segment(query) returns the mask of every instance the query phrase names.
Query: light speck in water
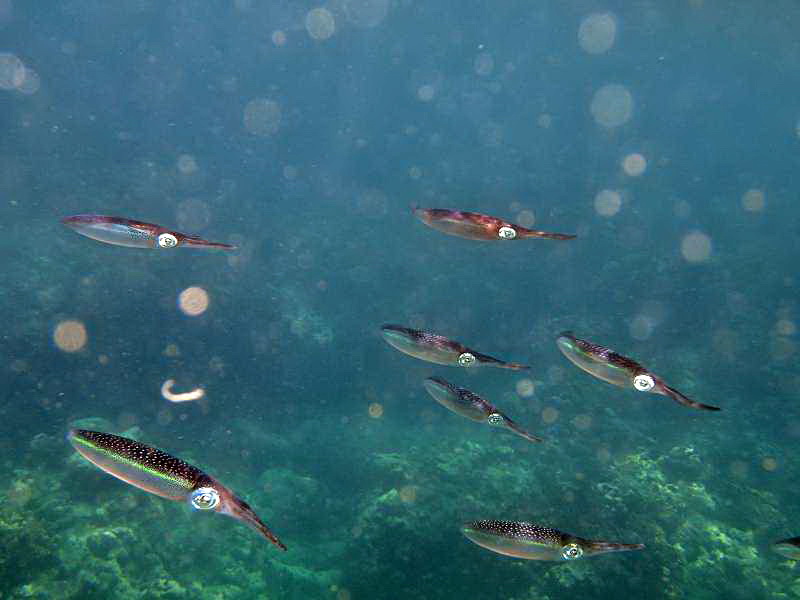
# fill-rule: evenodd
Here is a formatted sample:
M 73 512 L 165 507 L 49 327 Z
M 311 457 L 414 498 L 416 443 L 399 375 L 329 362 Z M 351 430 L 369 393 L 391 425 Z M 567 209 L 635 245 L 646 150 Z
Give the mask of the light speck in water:
M 622 203 L 622 196 L 618 191 L 605 189 L 600 191 L 595 197 L 594 202 L 594 207 L 597 214 L 606 217 L 610 217 L 616 215 L 620 210 Z
M 631 94 L 626 87 L 618 84 L 607 84 L 598 89 L 593 96 L 590 106 L 590 112 L 597 123 L 603 127 L 610 128 L 621 126 L 630 120 L 633 112 L 634 102 Z
M 764 210 L 765 206 L 765 193 L 759 189 L 749 189 L 742 195 L 742 206 L 746 211 L 753 212 L 760 212 Z
M 684 236 L 681 242 L 681 252 L 686 261 L 693 263 L 699 263 L 708 260 L 712 251 L 712 242 L 709 236 L 699 231 L 695 231 Z
M 307 31 L 311 37 L 317 40 L 325 40 L 330 38 L 335 32 L 336 26 L 333 14 L 325 8 L 318 7 L 310 10 L 306 15 L 305 20 L 305 26 Z
M 622 165 L 624 172 L 628 175 L 633 177 L 642 175 L 645 171 L 647 167 L 647 161 L 643 155 L 639 153 L 632 153 L 627 155 L 623 158 Z
M 617 26 L 617 21 L 613 14 L 609 13 L 593 13 L 584 18 L 580 24 L 578 32 L 578 38 L 581 48 L 589 54 L 601 54 L 607 52 L 614 44 L 616 38 Z

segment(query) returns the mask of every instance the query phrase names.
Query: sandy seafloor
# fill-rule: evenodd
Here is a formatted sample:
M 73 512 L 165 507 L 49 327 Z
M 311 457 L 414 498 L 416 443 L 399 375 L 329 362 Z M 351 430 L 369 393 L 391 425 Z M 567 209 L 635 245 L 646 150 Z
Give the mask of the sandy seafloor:
M 705 0 L 667 2 L 334 0 L 327 2 L 243 0 L 0 1 L 0 394 L 0 599 L 445 599 L 552 600 L 559 598 L 800 599 L 796 563 L 770 549 L 773 541 L 800 534 L 797 494 L 800 378 L 797 367 L 800 110 L 800 8 L 795 2 L 739 3 Z M 285 554 L 230 518 L 205 515 L 123 484 L 81 459 L 65 439 L 74 425 L 133 437 L 201 467 L 246 499 L 289 548 Z M 461 524 L 478 518 L 529 521 L 589 538 L 647 544 L 643 551 L 584 558 L 570 563 L 518 560 L 484 550 L 461 536 Z M 631 356 L 696 401 L 723 407 L 721 412 L 694 411 L 661 396 L 617 388 L 581 372 L 561 355 L 554 340 L 564 330 Z M 80 237 L 58 220 L 81 212 L 129 217 L 239 247 L 234 251 L 124 249 Z M 435 331 L 494 356 L 531 365 L 530 371 L 449 368 L 410 358 L 383 342 L 378 329 L 387 322 Z M 448 236 L 423 225 L 408 210 L 415 205 L 482 212 L 541 230 L 577 234 L 577 239 L 481 243 Z M 421 384 L 429 375 L 443 377 L 486 398 L 545 442 L 540 445 L 459 417 L 435 403 Z M 173 404 L 160 395 L 161 384 L 171 377 L 175 394 L 203 387 L 203 400 Z M 188 288 L 202 288 L 209 305 L 178 302 Z

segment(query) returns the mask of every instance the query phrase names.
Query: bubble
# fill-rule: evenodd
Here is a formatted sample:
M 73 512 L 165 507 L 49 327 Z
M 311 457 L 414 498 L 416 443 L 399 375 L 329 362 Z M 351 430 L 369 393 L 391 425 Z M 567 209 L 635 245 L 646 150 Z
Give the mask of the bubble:
M 762 461 L 761 465 L 764 470 L 771 472 L 775 471 L 778 467 L 778 463 L 776 459 L 771 457 L 765 457 Z
M 480 76 L 488 76 L 493 72 L 494 66 L 494 60 L 491 54 L 487 52 L 481 52 L 476 57 L 474 61 L 474 69 L 476 74 Z
M 275 46 L 280 47 L 285 45 L 287 41 L 287 37 L 284 31 L 278 30 L 274 30 L 271 35 L 271 40 Z
M 436 92 L 435 87 L 431 84 L 424 84 L 419 87 L 417 91 L 417 95 L 418 99 L 424 102 L 428 102 L 433 100 Z
M 575 427 L 580 430 L 586 430 L 590 428 L 592 424 L 592 420 L 591 416 L 584 414 L 580 414 L 573 418 L 572 422 Z
M 796 325 L 792 320 L 786 319 L 781 319 L 776 323 L 775 330 L 778 335 L 788 336 L 792 336 L 796 334 L 797 330 Z
M 22 93 L 28 95 L 33 95 L 41 88 L 41 81 L 37 72 L 27 66 L 24 70 L 24 79 L 21 84 L 17 86 L 17 90 Z
M 178 157 L 177 161 L 176 166 L 178 170 L 181 174 L 188 175 L 195 173 L 198 169 L 197 163 L 195 159 L 192 155 L 187 154 L 183 154 Z
M 581 48 L 589 54 L 600 54 L 606 52 L 613 46 L 616 37 L 617 25 L 615 17 L 610 13 L 595 13 L 587 16 L 581 21 L 578 32 L 578 38 Z
M 296 178 L 298 174 L 298 170 L 296 166 L 288 165 L 283 168 L 283 175 L 286 180 L 292 180 Z
M 349 22 L 357 27 L 364 28 L 369 28 L 376 27 L 384 20 L 388 13 L 390 0 L 345 0 L 344 5 L 344 9 L 345 15 Z
M 689 262 L 696 263 L 703 262 L 709 259 L 712 249 L 712 245 L 711 238 L 707 235 L 701 232 L 692 232 L 684 236 L 681 245 L 681 252 L 684 258 Z
M 537 125 L 542 128 L 547 129 L 551 127 L 553 120 L 551 114 L 543 113 L 537 116 Z
M 179 295 L 178 304 L 181 311 L 188 316 L 198 316 L 202 314 L 208 309 L 209 303 L 209 295 L 202 287 L 193 286 L 183 290 Z
M 281 107 L 277 102 L 268 99 L 258 98 L 248 102 L 243 111 L 243 120 L 245 128 L 251 133 L 261 136 L 267 136 L 275 134 L 279 129 L 281 121 Z
M 647 163 L 646 159 L 642 154 L 636 153 L 632 153 L 625 156 L 622 161 L 622 168 L 627 175 L 634 177 L 642 175 L 645 171 L 647 167 Z
M 168 344 L 163 351 L 163 355 L 168 357 L 173 358 L 180 356 L 180 350 L 176 344 Z
M 516 384 L 516 390 L 517 394 L 521 397 L 527 398 L 533 396 L 535 392 L 535 386 L 533 381 L 528 378 L 519 380 Z
M 402 487 L 399 491 L 399 495 L 402 502 L 406 504 L 412 504 L 416 501 L 417 493 L 417 487 L 412 485 Z
M 307 31 L 311 37 L 317 40 L 325 40 L 331 37 L 335 31 L 335 20 L 331 12 L 324 8 L 319 7 L 311 10 L 306 14 L 305 21 L 305 26 Z
M 743 195 L 741 200 L 742 206 L 746 211 L 753 212 L 760 212 L 764 210 L 765 204 L 765 194 L 762 190 L 756 189 L 748 189 Z
M 553 407 L 547 407 L 542 410 L 541 417 L 544 423 L 549 424 L 554 423 L 558 419 L 559 415 L 559 411 Z
M 641 341 L 647 340 L 651 335 L 655 327 L 655 323 L 653 319 L 646 315 L 637 315 L 631 322 L 629 326 L 629 332 L 632 338 Z
M 422 171 L 420 167 L 416 166 L 413 166 L 409 168 L 409 177 L 416 180 L 421 178 L 422 176 Z
M 534 225 L 535 221 L 535 217 L 534 213 L 530 210 L 525 209 L 519 212 L 516 218 L 518 224 L 524 227 L 530 227 Z
M 633 109 L 633 99 L 631 94 L 624 86 L 617 84 L 606 84 L 594 93 L 590 106 L 590 111 L 597 124 L 609 128 L 617 127 L 624 124 L 631 118 Z
M 368 409 L 368 413 L 371 418 L 377 419 L 382 417 L 384 412 L 383 406 L 379 402 L 374 402 L 369 405 Z
M 53 338 L 56 345 L 62 351 L 71 353 L 81 350 L 86 344 L 88 338 L 86 328 L 82 322 L 75 320 L 66 320 L 59 323 L 56 327 L 53 334 Z
M 179 203 L 176 210 L 176 220 L 180 229 L 195 232 L 199 231 L 207 227 L 211 220 L 211 210 L 206 202 L 202 200 L 194 198 L 189 198 Z
M 622 203 L 622 196 L 618 191 L 605 189 L 599 192 L 595 197 L 594 202 L 595 211 L 601 216 L 610 217 L 616 215 L 620 210 Z
M 26 75 L 26 68 L 20 59 L 15 55 L 10 53 L 2 52 L 0 55 L 0 89 L 12 90 L 17 88 L 24 83 Z
M 96 358 L 98 358 L 98 362 L 99 364 L 104 366 L 109 364 L 110 360 L 109 356 L 105 354 L 101 354 Z

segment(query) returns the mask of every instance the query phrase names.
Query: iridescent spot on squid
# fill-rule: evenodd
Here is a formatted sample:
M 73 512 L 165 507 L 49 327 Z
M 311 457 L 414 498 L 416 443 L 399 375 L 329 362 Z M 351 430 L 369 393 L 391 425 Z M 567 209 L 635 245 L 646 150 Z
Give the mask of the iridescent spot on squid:
M 714 411 L 721 410 L 718 407 L 700 403 L 690 399 L 675 389 L 665 384 L 663 380 L 635 361 L 619 354 L 608 348 L 577 338 L 570 332 L 563 332 L 557 339 L 557 345 L 566 358 L 581 369 L 602 380 L 617 386 L 666 396 L 683 405 L 693 408 Z
M 428 208 L 422 208 L 414 206 L 411 210 L 415 216 L 428 226 L 448 234 L 468 239 L 482 241 L 496 241 L 538 238 L 561 240 L 575 239 L 576 235 L 537 231 L 491 216 L 482 214 L 448 209 Z

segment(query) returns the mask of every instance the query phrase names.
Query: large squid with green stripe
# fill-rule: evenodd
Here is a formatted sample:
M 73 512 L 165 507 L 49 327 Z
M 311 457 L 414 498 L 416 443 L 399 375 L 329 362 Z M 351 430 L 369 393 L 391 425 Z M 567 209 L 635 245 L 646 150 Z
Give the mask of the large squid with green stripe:
M 123 481 L 150 493 L 175 501 L 187 501 L 192 508 L 201 511 L 214 511 L 243 522 L 282 550 L 286 550 L 286 546 L 277 538 L 255 513 L 250 506 L 218 481 L 197 468 L 160 450 L 127 438 L 107 433 L 73 428 L 68 435 L 68 440 L 83 457 L 104 471 Z

